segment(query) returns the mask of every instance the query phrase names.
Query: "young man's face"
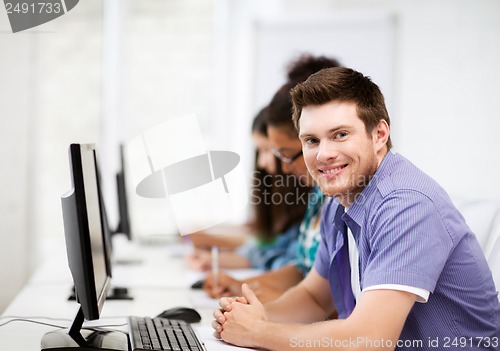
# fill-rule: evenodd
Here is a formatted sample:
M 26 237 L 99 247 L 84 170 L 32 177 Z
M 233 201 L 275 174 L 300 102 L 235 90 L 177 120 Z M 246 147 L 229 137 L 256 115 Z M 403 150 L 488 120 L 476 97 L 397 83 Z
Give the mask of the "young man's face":
M 309 171 L 324 193 L 329 196 L 338 197 L 343 206 L 350 206 L 357 195 L 362 191 L 376 171 L 387 150 L 385 146 L 389 131 L 388 127 L 383 121 L 368 135 L 364 124 L 357 114 L 355 103 L 337 102 L 330 102 L 323 105 L 307 106 L 302 111 L 299 123 L 300 130 L 299 135 L 302 144 L 305 162 Z

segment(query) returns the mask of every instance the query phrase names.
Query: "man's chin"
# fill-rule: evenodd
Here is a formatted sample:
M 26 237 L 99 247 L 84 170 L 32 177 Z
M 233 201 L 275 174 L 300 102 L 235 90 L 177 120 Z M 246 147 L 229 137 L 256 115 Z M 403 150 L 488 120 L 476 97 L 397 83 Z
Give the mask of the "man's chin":
M 319 184 L 319 186 L 324 195 L 331 197 L 337 197 L 339 194 L 338 189 L 335 188 L 330 185 L 326 184 L 322 183 L 324 184 Z
M 345 195 L 348 191 L 345 186 L 340 186 L 337 184 L 331 184 L 334 182 L 330 182 L 322 181 L 319 185 L 320 188 L 324 195 L 331 197 L 341 197 Z

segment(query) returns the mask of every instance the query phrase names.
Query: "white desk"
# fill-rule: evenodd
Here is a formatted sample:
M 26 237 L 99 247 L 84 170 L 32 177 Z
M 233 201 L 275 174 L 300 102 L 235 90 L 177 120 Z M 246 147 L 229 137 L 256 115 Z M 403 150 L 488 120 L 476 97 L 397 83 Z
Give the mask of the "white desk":
M 112 282 L 112 286 L 125 286 L 129 288 L 129 293 L 135 298 L 131 300 L 106 300 L 99 320 L 91 323 L 91 325 L 113 325 L 126 323 L 125 317 L 129 315 L 144 316 L 155 316 L 166 309 L 179 306 L 192 306 L 189 285 L 201 275 L 189 272 L 184 263 L 184 258 L 179 255 L 172 255 L 172 247 L 137 247 L 137 252 L 142 258 L 142 264 L 114 265 L 112 274 L 118 276 Z M 35 319 L 36 320 L 63 326 L 69 326 L 80 306 L 76 302 L 67 300 L 72 284 L 64 247 L 56 249 L 58 253 L 53 255 L 44 262 L 26 285 L 7 308 L 2 316 L 17 316 L 29 319 L 40 317 L 60 318 L 64 320 Z M 0 344 L 2 350 L 15 350 L 32 351 L 40 350 L 40 340 L 45 333 L 56 329 L 52 327 L 20 321 L 0 327 Z M 212 322 L 212 308 L 196 308 L 203 318 L 199 325 L 206 330 Z M 207 350 L 222 350 L 224 345 L 207 345 Z M 8 319 L 0 319 L 1 325 Z M 126 327 L 118 328 L 113 329 L 126 330 Z

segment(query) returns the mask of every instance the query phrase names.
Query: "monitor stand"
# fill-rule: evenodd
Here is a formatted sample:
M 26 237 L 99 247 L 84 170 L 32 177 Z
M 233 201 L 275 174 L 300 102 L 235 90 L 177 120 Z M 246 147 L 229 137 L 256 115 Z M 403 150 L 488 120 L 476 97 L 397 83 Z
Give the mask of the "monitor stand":
M 84 321 L 84 316 L 81 306 L 70 328 L 68 329 L 62 329 L 47 333 L 43 337 L 41 341 L 41 351 L 94 351 L 98 350 L 105 351 L 126 351 L 130 350 L 128 336 L 125 332 L 98 330 L 97 328 L 89 329 L 81 329 Z

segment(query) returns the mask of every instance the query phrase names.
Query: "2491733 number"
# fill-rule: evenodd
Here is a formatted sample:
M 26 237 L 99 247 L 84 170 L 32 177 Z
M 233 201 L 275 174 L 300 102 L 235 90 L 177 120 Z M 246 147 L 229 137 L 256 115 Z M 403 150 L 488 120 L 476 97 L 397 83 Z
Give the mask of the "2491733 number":
M 483 347 L 492 347 L 497 348 L 500 344 L 498 337 L 443 337 L 443 348 L 462 348 Z
M 35 14 L 40 14 L 44 13 L 49 14 L 53 13 L 58 14 L 64 11 L 62 8 L 61 3 L 40 2 L 34 3 L 19 3 L 15 4 L 7 2 L 5 4 L 8 15 L 14 13 L 21 14 L 19 13 L 28 14 L 26 13 Z

